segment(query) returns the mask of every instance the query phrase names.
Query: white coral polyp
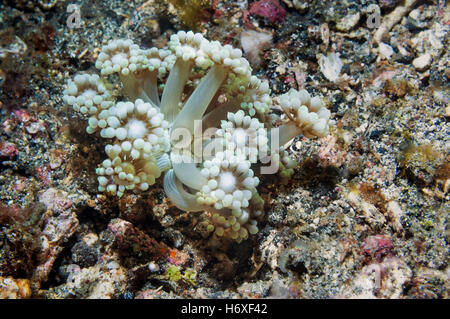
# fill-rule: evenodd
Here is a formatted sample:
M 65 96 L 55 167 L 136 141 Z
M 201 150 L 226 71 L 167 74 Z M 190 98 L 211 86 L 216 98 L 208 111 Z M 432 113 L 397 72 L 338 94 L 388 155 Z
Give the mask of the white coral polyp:
M 208 184 L 210 188 L 214 188 L 213 189 L 217 187 L 225 192 L 231 193 L 235 188 L 236 186 L 236 179 L 232 173 L 230 172 L 222 172 L 218 177 L 219 183 L 218 181 L 218 184 L 216 180 L 210 180 Z M 210 186 L 212 182 L 214 186 Z
M 95 64 L 104 78 L 116 72 L 121 82 L 122 95 L 126 97 L 125 101 L 114 101 L 109 90 L 113 86 L 96 75 L 76 75 L 64 92 L 64 99 L 76 111 L 88 116 L 87 133 L 99 132 L 100 136 L 111 141 L 104 149 L 108 157 L 97 169 L 99 190 L 121 197 L 127 191 L 137 190 L 146 191 L 165 171 L 164 190 L 175 206 L 186 211 L 209 211 L 211 215 L 207 229 L 219 237 L 229 237 L 240 242 L 258 231 L 257 221 L 263 214 L 264 202 L 257 192 L 259 181 L 251 167 L 251 163 L 256 163 L 261 151 L 267 154 L 269 139 L 266 130 L 281 122 L 279 146 L 299 134 L 309 137 L 322 137 L 328 133 L 330 112 L 325 108 L 318 97 L 311 98 L 307 92 L 292 90 L 280 97 L 281 106 L 286 115 L 283 119 L 269 112 L 273 103 L 268 82 L 251 75 L 252 69 L 240 50 L 214 41 L 209 41 L 198 33 L 180 31 L 172 36 L 166 48 L 142 49 L 128 39 L 113 40 L 103 47 Z M 286 179 L 291 175 L 296 162 L 290 159 L 283 148 L 265 156 L 279 163 L 281 176 Z M 178 146 L 180 129 L 196 138 L 188 139 L 182 154 Z M 205 148 L 212 146 L 211 154 L 203 154 L 199 163 L 192 160 L 199 156 L 194 148 L 199 145 Z M 212 128 L 214 137 L 205 134 L 195 137 L 195 121 L 202 122 L 202 133 Z
M 106 109 L 113 105 L 112 98 L 104 83 L 98 75 L 83 74 L 79 74 L 75 76 L 73 81 L 68 82 L 66 90 L 65 89 L 63 99 L 77 111 L 83 114 L 90 116 L 89 120 L 92 125 L 88 125 L 87 132 L 90 133 L 96 132 L 97 127 L 99 113 L 104 109 Z
M 259 122 L 259 120 L 248 115 L 245 115 L 244 111 L 241 110 L 235 113 L 228 113 L 227 117 L 229 121 L 222 121 L 220 129 L 216 131 L 216 135 L 223 138 L 225 141 L 226 148 L 234 152 L 238 156 L 242 156 L 250 160 L 251 164 L 257 162 L 257 157 L 260 149 L 265 151 L 268 142 L 267 133 L 263 123 Z
M 151 104 L 138 99 L 135 103 L 129 102 L 119 102 L 113 107 L 102 112 L 99 117 L 103 122 L 97 124 L 103 126 L 99 134 L 105 138 L 115 138 L 121 141 L 128 140 L 132 146 L 131 150 L 135 155 L 139 152 L 146 154 L 153 152 L 166 152 L 168 149 L 168 137 L 169 123 L 164 120 L 164 116 Z
M 126 137 L 133 139 L 137 139 L 142 138 L 146 135 L 147 131 L 146 125 L 144 121 L 133 119 L 127 123 L 125 130 L 127 132 L 127 136 Z
M 145 61 L 145 57 L 139 47 L 130 40 L 124 40 L 120 39 L 111 41 L 106 45 L 102 47 L 102 50 L 98 57 L 95 65 L 100 70 L 102 74 L 107 75 L 115 72 L 124 74 L 125 75 L 129 74 L 130 70 L 133 72 Z
M 117 145 L 106 145 L 105 150 L 109 158 L 103 162 L 101 167 L 97 168 L 96 172 L 98 176 L 99 187 L 99 191 L 106 191 L 114 195 L 122 196 L 126 190 L 134 190 L 136 187 L 142 191 L 148 190 L 149 186 L 154 184 L 156 179 L 160 177 L 161 171 L 156 162 L 156 159 L 152 156 L 145 158 L 135 154 L 130 142 L 126 141 L 121 146 Z
M 284 94 L 280 97 L 280 104 L 283 110 L 290 119 L 290 123 L 289 123 L 280 129 L 280 143 L 283 144 L 287 142 L 296 136 L 302 134 L 309 138 L 314 137 L 323 137 L 327 135 L 329 131 L 329 125 L 330 111 L 324 107 L 320 98 L 316 96 L 312 98 L 306 90 L 298 91 L 292 88 L 288 93 Z
M 201 173 L 208 181 L 197 194 L 197 202 L 200 204 L 213 205 L 216 210 L 227 208 L 233 209 L 238 211 L 243 207 L 248 207 L 252 195 L 256 190 L 259 180 L 250 168 L 250 162 L 237 157 L 231 151 L 226 151 L 223 153 L 217 153 L 215 158 L 209 161 L 205 161 Z

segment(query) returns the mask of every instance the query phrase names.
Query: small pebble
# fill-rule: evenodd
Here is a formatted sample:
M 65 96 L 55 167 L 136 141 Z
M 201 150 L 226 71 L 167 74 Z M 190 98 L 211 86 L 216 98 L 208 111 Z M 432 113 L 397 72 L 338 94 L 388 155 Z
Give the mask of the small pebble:
M 431 54 L 427 53 L 415 58 L 412 62 L 413 66 L 419 71 L 423 71 L 427 69 L 430 65 L 432 60 Z
M 393 48 L 389 45 L 382 42 L 380 42 L 379 45 L 379 51 L 382 57 L 387 58 L 385 59 L 390 59 L 394 52 Z
M 107 265 L 108 270 L 112 270 L 120 268 L 120 265 L 115 261 L 110 261 Z
M 358 12 L 354 13 L 356 14 L 349 14 L 343 18 L 337 23 L 336 28 L 340 31 L 348 31 L 357 25 L 360 19 L 361 14 Z
M 151 272 L 155 272 L 159 271 L 160 267 L 159 269 L 159 265 L 153 262 L 151 262 L 150 264 L 149 262 L 148 268 Z

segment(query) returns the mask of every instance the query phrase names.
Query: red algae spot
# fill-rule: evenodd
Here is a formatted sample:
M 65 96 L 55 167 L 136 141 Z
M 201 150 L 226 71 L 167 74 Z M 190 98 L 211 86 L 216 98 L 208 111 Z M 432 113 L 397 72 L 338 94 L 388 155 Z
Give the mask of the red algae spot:
M 292 76 L 289 76 L 285 77 L 283 82 L 286 83 L 295 83 L 295 78 L 291 77 Z
M 23 127 L 28 134 L 32 135 L 36 135 L 38 132 L 40 136 L 47 134 L 47 130 L 48 126 L 46 122 L 37 118 L 24 109 L 14 110 L 12 120 L 16 123 L 22 124 Z M 9 123 L 3 123 L 2 125 L 4 129 L 10 129 L 5 126 Z
M 9 159 L 17 156 L 19 152 L 15 144 L 10 142 L 0 142 L 0 159 Z
M 261 0 L 251 4 L 249 8 L 249 13 L 261 17 L 267 18 L 271 23 L 278 22 L 283 22 L 286 16 L 286 12 L 282 6 L 280 5 L 278 0 Z
M 382 235 L 374 235 L 366 238 L 362 245 L 362 251 L 364 255 L 369 257 L 374 258 L 379 262 L 386 256 L 391 256 L 393 247 L 391 239 L 389 237 Z
M 176 249 L 171 249 L 168 256 L 168 260 L 171 264 L 178 265 L 182 265 L 186 262 L 189 257 L 187 253 L 180 251 Z
M 51 170 L 49 166 L 39 166 L 41 167 L 37 167 L 35 171 L 36 174 L 35 174 L 43 184 L 43 186 L 46 186 L 50 184 L 51 180 Z
M 20 110 L 15 110 L 14 113 L 15 118 L 20 122 L 18 123 L 25 123 L 37 121 L 36 120 L 27 110 L 23 109 L 18 109 Z

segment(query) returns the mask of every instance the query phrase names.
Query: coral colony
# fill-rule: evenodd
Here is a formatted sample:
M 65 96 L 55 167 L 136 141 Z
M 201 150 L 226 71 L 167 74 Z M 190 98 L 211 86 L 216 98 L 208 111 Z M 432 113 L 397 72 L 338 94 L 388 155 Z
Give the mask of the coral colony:
M 263 214 L 263 201 L 257 190 L 259 179 L 252 168 L 255 163 L 270 163 L 270 167 L 261 165 L 261 174 L 279 173 L 284 180 L 289 178 L 296 164 L 282 147 L 299 134 L 309 137 L 322 137 L 328 134 L 330 114 L 319 97 L 311 97 L 306 90 L 297 91 L 293 89 L 279 97 L 279 103 L 283 112 L 281 116 L 271 113 L 272 100 L 268 83 L 251 74 L 251 67 L 239 49 L 208 40 L 198 33 L 180 31 L 171 37 L 167 48 L 142 49 L 130 40 L 114 40 L 103 46 L 95 65 L 102 75 L 78 74 L 68 83 L 63 99 L 77 111 L 88 117 L 87 133 L 97 132 L 110 143 L 104 148 L 108 157 L 97 169 L 99 190 L 120 197 L 127 191 L 145 191 L 164 173 L 164 190 L 175 206 L 184 211 L 207 211 L 212 213 L 207 229 L 220 237 L 225 236 L 241 241 L 258 232 L 257 221 Z M 113 73 L 118 76 L 122 84 L 122 93 L 129 101 L 115 101 L 107 78 L 113 79 Z

